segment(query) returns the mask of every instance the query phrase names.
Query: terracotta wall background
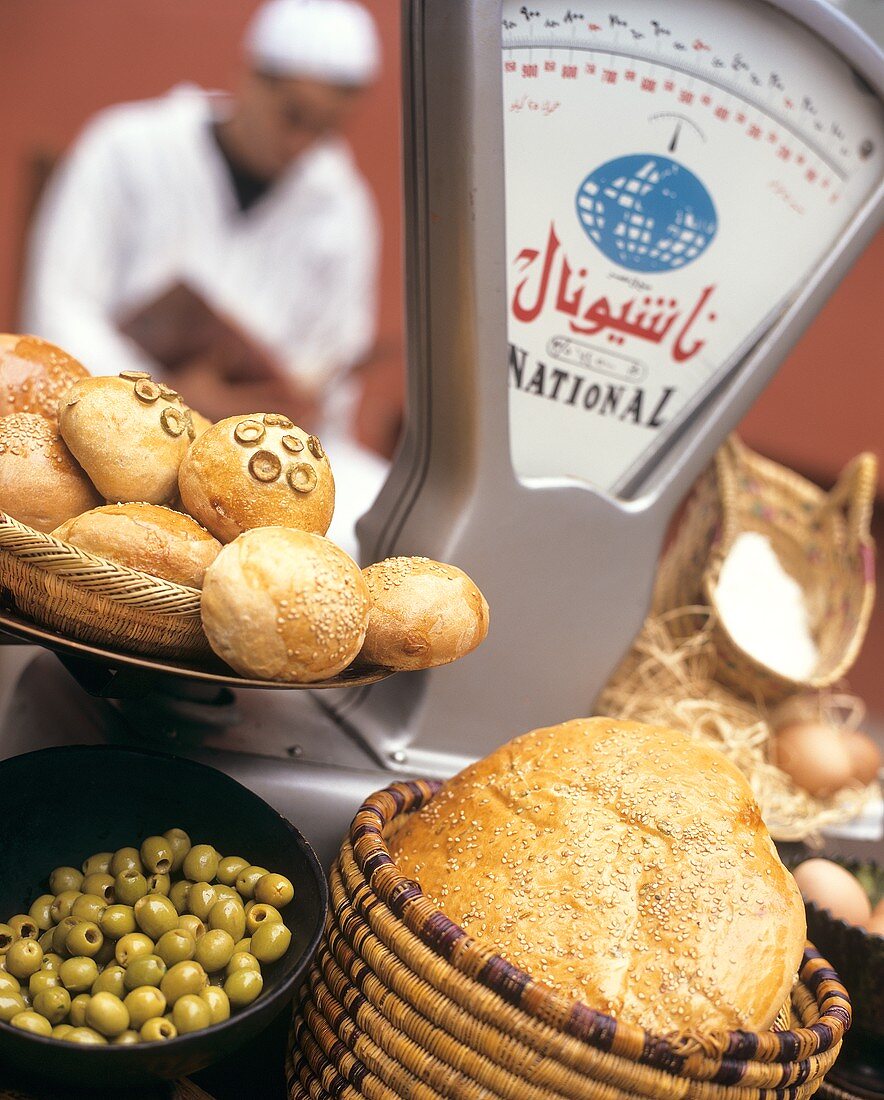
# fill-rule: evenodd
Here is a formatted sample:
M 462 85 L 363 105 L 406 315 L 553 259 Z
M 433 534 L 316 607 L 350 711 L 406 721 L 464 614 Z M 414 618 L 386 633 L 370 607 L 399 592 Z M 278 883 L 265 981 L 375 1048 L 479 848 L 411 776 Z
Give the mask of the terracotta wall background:
M 0 5 L 3 92 L 0 108 L 0 331 L 13 328 L 23 232 L 41 164 L 58 156 L 93 111 L 113 102 L 159 94 L 182 79 L 229 89 L 236 76 L 241 32 L 258 0 L 4 0 Z M 884 332 L 881 291 L 884 280 L 884 236 L 879 236 L 827 305 L 744 424 L 745 438 L 759 449 L 828 484 L 853 454 L 865 448 L 884 456 Z M 384 229 L 380 337 L 390 385 L 395 383 L 402 345 L 398 28 L 398 0 L 364 0 L 378 21 L 386 55 L 384 78 L 366 98 L 350 135 L 356 155 L 376 194 Z M 880 715 L 884 713 L 884 617 L 880 609 L 853 681 Z M 884 540 L 884 524 L 878 520 L 878 538 Z

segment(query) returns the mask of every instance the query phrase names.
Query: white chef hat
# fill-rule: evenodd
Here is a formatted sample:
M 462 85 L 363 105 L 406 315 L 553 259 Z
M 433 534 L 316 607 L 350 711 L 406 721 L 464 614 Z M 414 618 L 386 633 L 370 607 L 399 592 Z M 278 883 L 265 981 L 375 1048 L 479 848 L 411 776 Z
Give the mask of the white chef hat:
M 342 85 L 366 85 L 376 77 L 380 64 L 380 48 L 374 20 L 363 6 L 350 0 L 270 0 L 257 11 L 246 32 L 245 47 L 251 63 L 262 71 L 284 76 L 303 76 Z

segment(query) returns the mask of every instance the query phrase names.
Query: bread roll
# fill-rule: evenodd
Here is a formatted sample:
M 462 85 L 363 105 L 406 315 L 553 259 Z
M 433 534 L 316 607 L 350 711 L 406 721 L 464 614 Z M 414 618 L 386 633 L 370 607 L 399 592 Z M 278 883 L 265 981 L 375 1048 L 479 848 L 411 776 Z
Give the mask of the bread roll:
M 59 408 L 60 434 L 104 498 L 112 502 L 142 501 L 155 504 L 168 504 L 176 495 L 178 470 L 190 441 L 191 415 L 176 392 L 143 372 L 125 372 L 118 377 L 95 377 L 78 381 L 64 397 Z
M 329 462 L 319 440 L 303 431 L 281 414 L 257 413 L 224 419 L 205 431 L 190 448 L 179 473 L 180 496 L 186 510 L 223 542 L 229 542 L 246 530 L 260 526 L 280 525 L 324 535 L 330 524 L 334 508 L 334 481 Z
M 38 413 L 56 423 L 59 401 L 76 381 L 88 376 L 88 371 L 75 359 L 59 348 L 35 336 L 0 334 L 0 416 L 18 412 Z
M 124 503 L 95 508 L 64 523 L 52 533 L 59 539 L 122 566 L 142 571 L 178 584 L 200 589 L 206 569 L 221 550 L 221 545 L 191 517 L 165 507 L 143 503 Z
M 358 653 L 365 634 L 370 602 L 368 591 L 358 566 L 345 552 L 324 537 L 284 527 L 261 527 L 247 532 L 223 548 L 205 575 L 201 606 L 204 630 L 215 653 L 244 676 L 291 682 L 315 682 L 335 675 L 352 662 Z
M 489 620 L 488 604 L 474 582 L 458 568 L 422 557 L 395 557 L 367 567 L 363 573 L 372 598 L 372 607 L 361 657 L 367 662 L 399 670 L 418 670 L 445 664 L 464 656 L 478 646 L 487 635 Z
M 779 859 L 745 777 L 722 755 L 674 731 L 597 717 L 533 731 L 511 742 L 449 781 L 424 809 L 409 818 L 391 840 L 391 854 L 404 874 L 419 881 L 425 893 L 470 934 L 567 997 L 657 1032 L 701 1028 L 767 1029 L 787 999 L 801 960 L 806 934 L 804 910 L 796 883 Z
M 0 509 L 16 519 L 44 533 L 49 533 L 61 523 L 99 503 L 100 498 L 89 480 L 59 436 L 54 423 L 44 416 L 34 413 L 17 413 L 0 418 Z
M 198 438 L 209 428 L 213 426 L 213 422 L 194 409 L 189 409 L 193 430 L 192 439 Z

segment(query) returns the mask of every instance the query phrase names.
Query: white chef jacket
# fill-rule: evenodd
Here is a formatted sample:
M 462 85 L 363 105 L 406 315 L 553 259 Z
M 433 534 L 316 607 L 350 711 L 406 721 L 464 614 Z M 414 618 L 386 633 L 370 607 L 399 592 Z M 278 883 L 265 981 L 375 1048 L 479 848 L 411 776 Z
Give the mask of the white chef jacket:
M 100 113 L 88 126 L 48 185 L 33 231 L 25 291 L 23 328 L 65 348 L 97 375 L 145 367 L 143 352 L 116 329 L 115 322 L 150 302 L 176 282 L 183 281 L 276 352 L 302 384 L 317 389 L 368 352 L 374 335 L 378 229 L 372 197 L 343 140 L 333 137 L 311 146 L 247 211 L 240 210 L 229 172 L 210 127 L 226 113 L 227 97 L 182 85 L 161 98 L 115 106 Z
M 186 84 L 157 99 L 111 107 L 92 120 L 49 183 L 33 229 L 25 287 L 22 328 L 70 351 L 95 375 L 134 369 L 160 371 L 136 344 L 117 330 L 116 321 L 148 304 L 176 282 L 184 281 L 274 351 L 299 382 L 326 399 L 321 431 L 334 466 L 338 491 L 335 521 L 329 535 L 356 556 L 353 523 L 369 506 L 383 480 L 386 464 L 347 438 L 350 404 L 346 386 L 329 384 L 370 350 L 374 338 L 378 231 L 373 199 L 343 140 L 329 137 L 306 150 L 252 207 L 240 210 L 230 175 L 211 129 L 230 103 L 227 97 Z

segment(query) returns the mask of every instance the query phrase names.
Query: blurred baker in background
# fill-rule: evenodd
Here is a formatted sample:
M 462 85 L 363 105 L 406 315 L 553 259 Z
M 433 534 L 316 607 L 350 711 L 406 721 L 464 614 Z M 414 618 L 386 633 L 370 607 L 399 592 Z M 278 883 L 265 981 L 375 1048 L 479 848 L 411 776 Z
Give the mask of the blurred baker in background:
M 243 412 L 279 410 L 323 437 L 337 472 L 338 509 L 330 535 L 355 554 L 354 521 L 370 504 L 384 476 L 385 464 L 350 439 L 356 368 L 367 359 L 374 341 L 379 229 L 372 198 L 341 133 L 365 87 L 376 79 L 380 63 L 378 36 L 371 15 L 354 0 L 270 0 L 256 12 L 244 39 L 245 66 L 236 92 L 231 95 L 180 85 L 161 98 L 111 107 L 91 121 L 49 183 L 39 208 L 30 243 L 21 327 L 66 348 L 97 374 L 136 369 L 163 376 L 211 420 Z

